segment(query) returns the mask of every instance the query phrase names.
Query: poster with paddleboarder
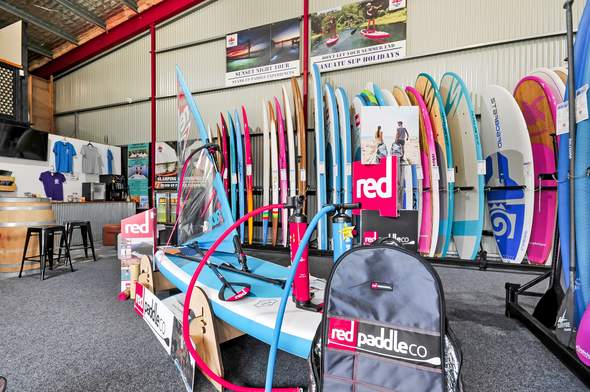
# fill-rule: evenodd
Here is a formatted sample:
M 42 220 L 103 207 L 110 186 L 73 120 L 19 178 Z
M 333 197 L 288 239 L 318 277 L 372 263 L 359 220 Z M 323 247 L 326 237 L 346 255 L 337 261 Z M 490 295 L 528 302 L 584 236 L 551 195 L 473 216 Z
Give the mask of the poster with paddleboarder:
M 407 15 L 406 0 L 363 0 L 335 8 L 328 9 L 311 15 L 311 59 L 313 63 L 317 63 L 322 71 L 328 71 L 362 66 L 370 64 L 394 61 L 406 57 L 406 31 Z

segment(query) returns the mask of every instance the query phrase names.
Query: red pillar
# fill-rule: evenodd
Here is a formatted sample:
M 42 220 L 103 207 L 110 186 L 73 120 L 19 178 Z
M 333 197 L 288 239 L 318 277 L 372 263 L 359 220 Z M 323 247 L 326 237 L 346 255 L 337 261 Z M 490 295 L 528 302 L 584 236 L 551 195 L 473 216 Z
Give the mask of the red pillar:
M 303 107 L 305 118 L 306 124 L 308 117 L 308 87 L 309 65 L 309 9 L 309 0 L 303 0 Z
M 151 149 L 150 172 L 151 176 L 152 192 L 150 203 L 151 207 L 155 207 L 155 154 L 157 132 L 156 117 L 156 33 L 155 24 L 151 24 L 150 29 L 151 47 L 150 52 L 151 74 Z

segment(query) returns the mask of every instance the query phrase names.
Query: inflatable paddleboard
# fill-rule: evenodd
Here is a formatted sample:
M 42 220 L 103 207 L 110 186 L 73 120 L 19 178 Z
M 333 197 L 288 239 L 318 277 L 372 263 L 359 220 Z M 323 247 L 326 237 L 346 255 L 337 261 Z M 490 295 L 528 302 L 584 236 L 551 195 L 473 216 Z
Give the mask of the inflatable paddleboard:
M 534 196 L 534 173 L 532 148 L 525 119 L 517 103 L 508 90 L 493 84 L 483 91 L 481 109 L 481 137 L 482 149 L 486 162 L 486 172 L 487 202 L 494 236 L 502 261 L 512 263 L 521 263 L 525 256 L 529 241 L 533 220 Z
M 437 245 L 435 252 L 435 257 L 445 257 L 447 253 L 449 245 L 451 241 L 454 199 L 454 167 L 451 144 L 446 115 L 442 99 L 437 83 L 429 74 L 420 73 L 416 81 L 416 88 L 423 97 L 430 116 L 439 167 L 440 190 L 440 220 Z
M 439 228 L 440 204 L 438 163 L 432 125 L 426 104 L 418 91 L 412 87 L 406 87 L 406 92 L 413 105 L 418 107 L 420 112 L 420 121 L 421 159 L 423 170 L 423 174 L 422 219 L 421 230 L 419 234 L 419 252 L 433 258 L 436 248 Z
M 372 40 L 382 40 L 390 37 L 390 34 L 386 32 L 373 30 L 363 29 L 362 28 L 361 33 L 364 37 L 365 37 Z
M 483 158 L 478 127 L 469 91 L 460 77 L 456 73 L 449 72 L 444 74 L 439 87 L 445 110 L 451 141 L 453 158 L 455 166 L 455 184 L 456 188 L 454 206 L 452 234 L 456 249 L 461 259 L 474 260 L 479 250 L 484 222 L 484 188 L 485 162 Z
M 277 132 L 279 151 L 279 167 L 280 203 L 287 203 L 288 193 L 287 157 L 285 135 L 284 120 L 279 101 L 275 96 L 274 98 L 277 128 Z M 284 208 L 281 211 L 281 246 L 287 246 L 288 232 L 287 225 L 288 227 L 288 210 Z
M 238 181 L 237 185 L 238 193 L 238 217 L 245 215 L 245 184 L 244 161 L 244 145 L 242 135 L 242 125 L 240 121 L 238 111 L 234 110 L 234 119 L 235 143 L 237 154 L 237 169 Z M 244 223 L 239 228 L 240 240 L 243 244 L 245 238 L 244 227 Z
M 519 81 L 514 91 L 514 96 L 526 121 L 532 147 L 535 178 L 535 201 L 533 219 L 533 225 L 527 252 L 529 262 L 536 264 L 545 264 L 552 249 L 556 225 L 557 201 L 556 180 L 552 178 L 556 170 L 554 140 L 552 135 L 555 134 L 556 100 L 549 86 L 540 78 L 533 76 L 527 76 Z
M 236 146 L 236 139 L 235 137 L 236 133 L 234 129 L 234 123 L 232 118 L 231 113 L 228 112 L 227 116 L 229 128 L 228 129 L 229 141 L 230 163 L 230 196 L 232 217 L 236 219 L 238 212 L 238 193 L 237 189 L 238 183 L 238 168 Z
M 272 204 L 279 204 L 279 172 L 278 153 L 277 132 L 277 128 L 272 103 L 268 101 L 268 110 L 270 122 L 270 146 L 271 154 L 270 152 L 271 162 L 271 183 L 272 195 L 271 200 Z M 276 246 L 278 237 L 279 215 L 278 210 L 273 209 L 271 214 L 272 230 L 272 245 Z
M 328 188 L 328 202 L 338 204 L 341 202 L 341 196 L 342 186 L 340 170 L 341 166 L 341 156 L 340 135 L 338 111 L 336 99 L 334 91 L 331 85 L 326 82 L 324 88 L 325 88 L 326 114 L 326 161 Z
M 297 173 L 295 154 L 295 144 L 294 135 L 293 118 L 291 108 L 291 102 L 287 93 L 287 89 L 284 85 L 282 88 L 283 98 L 283 105 L 285 109 L 285 116 L 287 139 L 288 167 L 289 192 L 288 194 L 290 198 L 297 195 L 297 184 L 296 171 Z
M 334 45 L 338 42 L 339 38 L 339 36 L 335 36 L 326 40 L 326 44 L 329 48 L 330 47 Z
M 362 98 L 357 94 L 352 101 L 352 115 L 353 121 L 351 125 L 351 144 L 352 158 L 353 162 L 356 161 L 361 161 L 361 145 L 360 141 L 361 123 L 361 113 L 362 108 L 365 104 Z
M 270 205 L 270 181 L 271 183 L 270 174 L 271 167 L 270 146 L 270 137 L 269 116 L 266 103 L 262 100 L 263 138 L 263 146 L 262 158 L 265 163 L 263 166 L 263 205 Z M 268 238 L 269 213 L 268 211 L 262 212 L 262 223 L 263 227 L 262 232 L 262 244 L 266 246 Z
M 230 180 L 229 176 L 230 166 L 230 155 L 228 139 L 228 129 L 227 124 L 224 118 L 222 113 L 220 113 L 220 117 L 222 126 L 221 142 L 224 166 L 222 173 L 222 177 L 224 184 L 224 188 L 227 194 L 230 195 Z
M 318 212 L 326 203 L 326 174 L 325 151 L 325 141 L 324 112 L 322 86 L 320 71 L 318 65 L 314 63 L 312 66 L 312 84 L 314 95 L 314 107 L 316 160 L 316 201 Z M 327 225 L 327 218 L 323 217 L 318 223 L 317 232 L 317 244 L 319 250 L 328 250 Z
M 249 125 L 245 107 L 242 105 L 242 115 L 244 126 L 244 141 L 245 163 L 246 192 L 247 213 L 253 211 L 253 176 L 252 155 L 251 138 Z M 253 218 L 248 218 L 248 243 L 252 245 L 253 239 Z
M 342 182 L 342 203 L 352 203 L 353 190 L 352 179 L 352 160 L 351 137 L 351 127 L 350 104 L 346 92 L 342 87 L 338 87 L 335 92 L 338 109 L 338 113 L 340 136 L 340 148 L 342 164 L 340 170 L 340 174 Z
M 307 192 L 307 180 L 306 176 L 307 160 L 306 128 L 305 123 L 305 114 L 303 110 L 303 102 L 298 82 L 295 78 L 291 78 L 291 85 L 295 104 L 297 131 L 297 138 L 298 142 L 297 144 L 298 190 L 299 195 L 306 196 Z M 304 213 L 305 211 L 305 204 L 304 206 Z

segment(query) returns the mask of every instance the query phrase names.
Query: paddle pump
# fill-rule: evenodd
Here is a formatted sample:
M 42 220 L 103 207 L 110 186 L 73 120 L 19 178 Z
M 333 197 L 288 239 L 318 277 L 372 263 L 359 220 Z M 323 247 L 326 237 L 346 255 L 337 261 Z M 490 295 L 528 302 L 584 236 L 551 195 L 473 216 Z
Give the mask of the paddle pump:
M 345 203 L 334 205 L 336 212 L 332 219 L 333 251 L 333 259 L 335 263 L 343 253 L 352 248 L 353 244 L 354 231 L 354 227 L 352 224 L 352 217 L 346 212 L 354 209 L 358 209 L 361 207 L 360 203 Z

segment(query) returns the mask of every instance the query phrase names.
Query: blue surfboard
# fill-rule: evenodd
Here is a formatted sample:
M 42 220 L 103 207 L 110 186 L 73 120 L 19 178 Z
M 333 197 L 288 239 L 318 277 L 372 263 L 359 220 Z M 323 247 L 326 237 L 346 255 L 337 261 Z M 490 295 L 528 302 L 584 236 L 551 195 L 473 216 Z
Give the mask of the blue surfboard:
M 336 97 L 339 113 L 339 117 L 341 157 L 342 161 L 340 176 L 342 181 L 342 203 L 352 203 L 352 165 L 351 126 L 350 103 L 346 91 L 341 87 L 336 88 Z M 352 211 L 348 211 L 348 215 L 352 215 Z
M 227 119 L 229 130 L 228 130 L 230 150 L 230 193 L 231 211 L 233 219 L 235 220 L 237 216 L 237 185 L 238 181 L 237 172 L 237 167 L 236 144 L 235 137 L 234 124 L 231 113 L 229 111 L 227 114 Z
M 235 143 L 237 154 L 238 199 L 238 205 L 239 217 L 245 216 L 245 184 L 244 161 L 244 145 L 242 135 L 242 127 L 237 109 L 234 114 L 235 125 L 234 123 L 235 139 Z M 245 224 L 241 224 L 239 230 L 241 242 L 244 242 L 244 228 Z
M 332 86 L 328 83 L 325 84 L 327 111 L 328 117 L 326 136 L 326 161 L 328 192 L 328 199 L 329 203 L 340 203 L 341 199 L 342 185 L 340 176 L 341 160 L 340 134 L 338 110 L 335 93 Z
M 319 211 L 326 203 L 326 171 L 325 140 L 324 108 L 321 76 L 319 66 L 314 63 L 312 67 L 312 79 L 313 85 L 315 110 L 314 111 L 316 148 L 316 170 L 317 174 L 316 181 L 316 190 L 317 210 Z M 317 246 L 319 250 L 328 250 L 327 218 L 323 217 L 318 223 L 317 232 Z

